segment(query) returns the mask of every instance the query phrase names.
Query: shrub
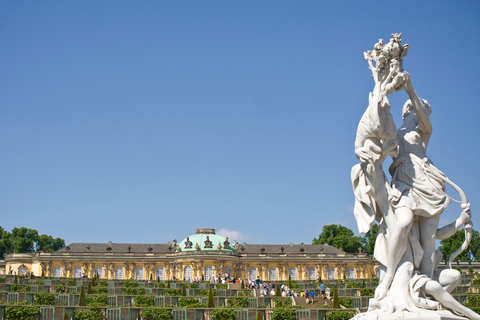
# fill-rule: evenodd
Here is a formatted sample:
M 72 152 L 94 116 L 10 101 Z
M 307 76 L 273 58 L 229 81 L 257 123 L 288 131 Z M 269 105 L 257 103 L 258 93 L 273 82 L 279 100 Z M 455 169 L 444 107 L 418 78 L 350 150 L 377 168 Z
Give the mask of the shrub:
M 296 320 L 296 314 L 295 309 L 287 308 L 275 308 L 273 312 L 272 319 L 273 320 Z
M 327 320 L 347 320 L 352 318 L 353 317 L 353 313 L 349 311 L 343 310 L 333 310 L 327 313 Z
M 107 304 L 107 295 L 105 294 L 101 294 L 103 295 L 97 295 L 87 296 L 86 299 L 86 305 L 89 306 L 106 306 Z
M 194 282 L 189 285 L 191 289 L 192 288 L 198 288 L 198 284 Z
M 154 298 L 153 296 L 139 295 L 135 297 L 135 306 L 140 307 L 146 307 L 153 306 L 154 302 Z
M 74 311 L 74 319 L 77 320 L 102 320 L 103 318 L 103 313 L 99 306 L 94 306 L 87 310 L 80 310 Z
M 216 307 L 214 305 L 213 297 L 214 293 L 213 295 L 213 291 L 214 290 L 210 289 L 208 294 L 207 307 L 208 308 L 212 308 Z
M 351 308 L 352 298 L 350 297 L 345 297 L 340 299 L 340 305 L 341 305 L 346 308 Z
M 164 295 L 171 296 L 180 296 L 180 289 L 177 289 L 167 288 L 165 289 L 164 290 Z
M 231 309 L 218 308 L 214 310 L 212 314 L 212 319 L 215 320 L 235 320 L 235 311 Z
M 340 308 L 339 298 L 338 295 L 338 288 L 336 287 L 334 287 L 333 292 L 333 308 Z
M 6 318 L 8 320 L 29 320 L 33 319 L 37 317 L 39 312 L 39 307 L 35 306 L 29 306 L 26 305 L 17 307 L 10 306 L 5 308 L 5 312 Z
M 40 291 L 35 294 L 34 303 L 37 305 L 55 305 L 55 295 L 52 293 L 51 293 L 44 291 Z
M 199 302 L 197 298 L 190 297 L 186 297 L 184 298 L 180 298 L 178 301 L 178 307 L 189 308 L 205 308 L 206 306 L 206 305 Z
M 261 311 L 257 311 L 256 316 L 256 320 L 264 320 L 264 319 L 263 315 Z
M 158 308 L 148 307 L 144 309 L 143 309 L 141 313 L 141 316 L 143 320 L 171 320 L 171 311 L 168 309 L 162 308 Z
M 186 285 L 184 284 L 181 289 L 181 295 L 183 296 L 187 296 L 186 287 Z
M 235 308 L 246 308 L 248 305 L 248 298 L 246 297 L 230 297 L 232 298 L 228 298 L 227 303 L 228 307 Z
M 63 320 L 69 320 L 68 313 L 69 312 L 64 312 Z
M 90 281 L 87 288 L 86 294 L 93 294 L 92 284 Z
M 86 300 L 84 287 L 82 284 L 81 288 L 80 297 L 79 296 L 78 306 L 86 306 Z
M 13 283 L 15 284 L 11 284 L 10 287 L 10 291 L 12 292 L 16 292 L 20 291 L 20 285 L 17 283 Z
M 275 308 L 283 308 L 287 307 L 287 308 L 292 306 L 292 300 L 289 298 L 277 298 L 274 300 L 275 304 Z
M 127 287 L 125 290 L 125 294 L 128 295 L 137 295 L 138 291 L 138 288 Z
M 360 295 L 363 296 L 373 296 L 374 293 L 374 289 L 372 288 L 364 288 L 360 289 Z
M 132 280 L 127 280 L 123 281 L 123 287 L 126 288 L 134 288 L 139 286 L 138 281 Z

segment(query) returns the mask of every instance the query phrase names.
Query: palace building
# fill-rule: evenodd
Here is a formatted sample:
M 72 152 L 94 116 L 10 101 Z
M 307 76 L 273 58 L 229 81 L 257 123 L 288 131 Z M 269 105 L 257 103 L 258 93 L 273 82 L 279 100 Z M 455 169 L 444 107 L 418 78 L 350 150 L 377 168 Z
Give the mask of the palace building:
M 32 273 L 36 276 L 43 274 L 48 277 L 64 277 L 79 278 L 83 276 L 91 277 L 95 274 L 104 279 L 133 279 L 142 280 L 155 279 L 166 280 L 175 278 L 181 280 L 196 277 L 210 280 L 213 275 L 226 274 L 244 279 L 261 279 L 265 281 L 285 281 L 290 276 L 292 280 L 343 279 L 359 279 L 376 277 L 379 266 L 378 262 L 371 256 L 364 253 L 350 254 L 329 245 L 293 244 L 240 244 L 236 242 L 230 242 L 228 238 L 215 234 L 215 229 L 197 229 L 195 234 L 189 236 L 180 242 L 174 241 L 165 244 L 107 243 L 73 243 L 53 253 L 38 252 L 34 253 L 16 253 L 8 254 L 5 259 L 5 274 L 23 274 Z

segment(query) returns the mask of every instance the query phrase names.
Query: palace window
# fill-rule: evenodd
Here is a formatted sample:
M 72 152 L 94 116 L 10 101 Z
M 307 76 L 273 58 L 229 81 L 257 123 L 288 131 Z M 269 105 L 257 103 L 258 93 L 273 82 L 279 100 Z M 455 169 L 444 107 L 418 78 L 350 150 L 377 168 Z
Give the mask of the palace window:
M 335 279 L 336 276 L 335 272 L 335 268 L 333 267 L 329 267 L 328 270 L 328 279 L 331 280 Z
M 355 269 L 352 267 L 348 267 L 347 270 L 347 279 L 355 279 Z
M 288 271 L 290 276 L 291 280 L 297 280 L 297 271 L 295 267 L 290 267 Z
M 18 274 L 22 276 L 25 276 L 26 275 L 28 270 L 27 269 L 26 267 L 20 267 L 18 270 Z
M 186 280 L 190 280 L 192 276 L 192 270 L 191 266 L 186 266 L 184 269 L 184 279 Z
M 119 266 L 118 265 L 115 269 L 115 279 L 123 279 L 123 267 Z
M 275 267 L 270 267 L 269 270 L 269 281 L 276 281 L 277 279 L 277 271 Z
M 225 273 L 229 275 L 230 277 L 231 275 L 231 270 L 230 266 L 226 266 L 225 269 Z
M 53 269 L 53 277 L 61 277 L 62 275 L 62 270 L 60 266 L 54 266 Z
M 136 280 L 144 280 L 144 271 L 143 267 L 139 266 L 141 267 L 137 267 L 136 270 L 135 274 L 136 276 Z
M 75 266 L 77 267 L 74 267 L 73 273 L 73 277 L 76 278 L 81 278 L 82 268 L 79 266 Z
M 249 270 L 249 280 L 256 280 L 257 278 L 257 269 L 255 267 L 251 267 Z
M 96 266 L 94 270 L 96 276 L 97 274 L 98 278 L 102 279 L 103 277 L 103 268 L 100 266 Z
M 311 280 L 316 280 L 316 271 L 314 267 L 310 267 L 308 270 L 308 279 Z
M 210 281 L 212 277 L 213 271 L 213 267 L 209 265 L 207 265 L 206 267 L 205 265 L 204 271 L 205 277 L 205 281 Z
M 164 268 L 160 266 L 161 267 L 157 267 L 156 272 L 156 278 L 161 280 L 165 280 L 164 277 Z

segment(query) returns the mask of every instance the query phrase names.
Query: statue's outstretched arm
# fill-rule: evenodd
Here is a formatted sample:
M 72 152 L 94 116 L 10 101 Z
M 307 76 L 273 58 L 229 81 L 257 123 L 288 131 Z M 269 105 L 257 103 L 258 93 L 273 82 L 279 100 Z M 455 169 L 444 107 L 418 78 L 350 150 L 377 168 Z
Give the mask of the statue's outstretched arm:
M 458 231 L 460 227 L 461 227 L 471 219 L 470 203 L 466 203 L 468 204 L 463 204 L 461 205 L 463 209 L 463 210 L 459 217 L 453 222 L 441 228 L 437 229 L 436 235 L 436 239 L 442 240 L 446 239 L 450 237 L 456 232 Z

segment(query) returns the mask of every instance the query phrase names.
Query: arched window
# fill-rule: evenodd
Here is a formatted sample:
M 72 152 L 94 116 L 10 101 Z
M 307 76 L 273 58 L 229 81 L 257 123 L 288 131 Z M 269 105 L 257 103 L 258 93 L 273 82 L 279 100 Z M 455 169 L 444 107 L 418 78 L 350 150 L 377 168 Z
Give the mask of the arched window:
M 328 270 L 328 279 L 331 280 L 335 279 L 335 268 L 333 267 L 329 267 Z
M 352 267 L 348 267 L 347 270 L 347 279 L 355 279 L 355 269 Z
M 295 267 L 290 267 L 288 271 L 290 276 L 291 280 L 297 280 L 297 271 Z
M 165 280 L 164 277 L 164 268 L 162 266 L 158 266 L 160 267 L 157 267 L 156 272 L 156 278 L 161 280 Z
M 103 277 L 103 268 L 100 266 L 96 266 L 98 267 L 95 267 L 94 271 L 98 278 L 102 279 Z
M 184 279 L 186 280 L 190 280 L 192 276 L 192 270 L 191 266 L 186 266 L 184 269 Z
M 316 280 L 316 271 L 314 267 L 310 267 L 308 270 L 308 279 L 311 280 Z
M 274 267 L 270 267 L 269 270 L 269 280 L 272 281 L 276 281 L 277 279 L 277 269 Z
M 54 266 L 53 269 L 53 277 L 61 277 L 62 275 L 62 270 L 60 266 Z
M 18 270 L 18 275 L 24 276 L 26 275 L 28 270 L 27 269 L 26 267 L 20 267 Z
M 73 270 L 73 277 L 76 278 L 81 278 L 82 268 L 79 266 L 75 266 Z
M 257 278 L 257 269 L 255 267 L 251 267 L 249 270 L 249 280 L 256 280 Z
M 136 274 L 136 280 L 144 280 L 144 271 L 143 267 L 140 266 L 136 268 L 135 276 Z
M 123 267 L 119 266 L 118 265 L 115 269 L 115 279 L 123 279 Z
M 227 276 L 231 276 L 231 270 L 230 266 L 226 266 L 225 269 L 225 273 L 229 275 Z
M 207 265 L 206 267 L 205 265 L 204 271 L 205 277 L 205 281 L 210 281 L 212 277 L 213 271 L 213 267 L 209 265 Z

